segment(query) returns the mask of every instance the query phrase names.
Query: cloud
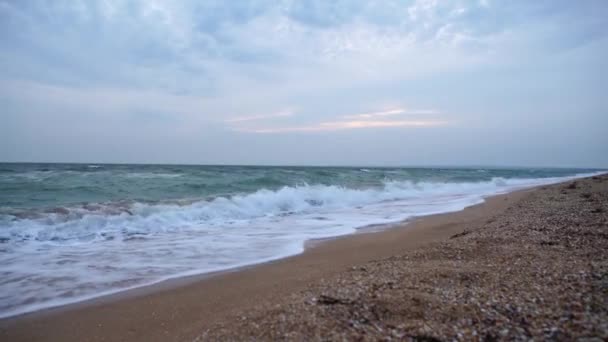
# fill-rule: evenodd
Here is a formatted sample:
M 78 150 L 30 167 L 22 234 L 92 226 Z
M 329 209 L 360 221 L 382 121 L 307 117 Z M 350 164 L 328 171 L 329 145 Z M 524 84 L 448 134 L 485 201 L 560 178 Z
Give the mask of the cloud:
M 535 33 L 544 34 L 545 27 L 556 27 L 563 20 L 556 15 L 542 21 L 532 18 L 542 29 L 521 26 L 520 21 L 539 12 L 551 10 L 562 16 L 571 9 L 593 13 L 591 6 L 553 6 L 546 2 L 531 3 L 525 2 L 491 3 L 463 1 L 438 1 L 420 0 L 409 2 L 384 1 L 328 3 L 320 0 L 303 2 L 254 0 L 226 3 L 222 1 L 193 1 L 175 2 L 134 0 L 130 1 L 79 2 L 58 0 L 52 3 L 23 1 L 17 2 L 1 2 L 0 11 L 2 44 L 0 70 L 8 78 L 65 86 L 114 88 L 119 91 L 129 88 L 221 98 L 237 93 L 241 99 L 252 92 L 268 101 L 252 100 L 260 106 L 252 110 L 258 112 L 270 111 L 280 103 L 302 101 L 303 94 L 336 92 L 345 87 L 371 88 L 389 82 L 406 82 L 438 73 L 455 72 L 500 63 L 517 63 L 518 51 L 525 58 L 538 49 L 538 43 L 550 41 L 544 37 L 522 40 L 522 31 L 529 37 L 536 37 Z M 589 23 L 571 28 L 572 34 L 593 38 L 598 15 L 590 15 Z M 229 113 L 236 107 L 224 98 Z
M 326 122 L 322 122 L 318 124 L 305 126 L 282 127 L 266 128 L 238 128 L 237 131 L 253 133 L 276 133 L 299 132 L 321 132 L 371 128 L 386 128 L 409 127 L 429 127 L 446 125 L 450 122 L 439 120 L 429 120 L 425 121 L 421 120 L 402 120 L 386 121 L 377 120 L 373 121 L 348 121 Z
M 232 129 L 237 132 L 260 133 L 312 132 L 327 132 L 345 130 L 373 128 L 424 127 L 442 126 L 451 123 L 443 119 L 432 119 L 388 120 L 382 118 L 408 114 L 435 114 L 439 111 L 431 110 L 406 110 L 402 108 L 386 110 L 361 114 L 346 115 L 340 116 L 338 121 L 324 121 L 312 124 L 308 124 L 287 126 L 245 126 L 241 125 L 233 126 Z M 276 114 L 245 118 L 236 122 L 247 121 L 261 119 L 265 120 L 278 117 Z M 234 120 L 229 122 L 235 122 Z
M 275 118 L 288 117 L 294 115 L 294 110 L 292 109 L 285 109 L 287 110 L 283 110 L 276 113 L 250 116 L 238 117 L 225 120 L 225 122 L 230 123 L 236 123 L 241 122 L 252 121 L 265 120 Z
M 416 109 L 394 108 L 392 109 L 363 113 L 338 116 L 338 121 L 324 121 L 312 124 L 304 124 L 288 126 L 267 126 L 251 125 L 250 121 L 266 121 L 267 124 L 273 124 L 273 119 L 291 117 L 295 114 L 293 110 L 286 110 L 275 113 L 262 115 L 239 117 L 224 121 L 231 125 L 231 129 L 238 132 L 261 133 L 307 132 L 330 131 L 370 128 L 420 127 L 438 126 L 448 124 L 448 121 L 436 119 L 396 120 L 384 119 L 390 117 L 402 115 L 422 115 L 427 116 L 431 114 L 439 114 L 440 112 L 436 110 L 422 109 Z
M 94 118 L 96 116 L 118 116 L 135 112 L 149 112 L 153 113 L 162 112 L 170 113 L 175 117 L 195 116 L 200 113 L 203 107 L 204 101 L 201 97 L 167 93 L 153 89 L 137 89 L 129 88 L 121 89 L 101 87 L 95 88 L 79 88 L 24 81 L 6 81 L 0 80 L 0 91 L 4 97 L 17 101 L 22 101 L 49 108 L 60 108 L 71 111 L 79 112 L 81 116 Z
M 359 118 L 360 119 L 367 119 L 377 117 L 381 117 L 399 115 L 415 115 L 434 114 L 438 114 L 439 112 L 435 110 L 419 109 L 409 110 L 405 108 L 397 108 L 393 109 L 390 109 L 382 111 L 367 113 L 347 115 L 343 116 L 343 118 L 355 119 Z
M 124 0 L 86 1 L 58 0 L 50 2 L 29 0 L 17 1 L 0 0 L 0 106 L 0 146 L 5 122 L 37 122 L 44 118 L 66 118 L 63 133 L 74 131 L 73 118 L 78 117 L 80 123 L 98 127 L 101 137 L 113 136 L 117 130 L 107 123 L 126 124 L 122 118 L 136 117 L 138 124 L 164 128 L 166 134 L 181 134 L 180 139 L 195 141 L 212 129 L 229 150 L 248 132 L 331 132 L 340 131 L 361 137 L 381 127 L 398 135 L 399 127 L 427 133 L 444 127 L 457 131 L 452 122 L 464 122 L 479 129 L 493 139 L 508 133 L 531 130 L 530 121 L 557 122 L 556 117 L 568 115 L 562 101 L 567 93 L 572 102 L 586 105 L 580 125 L 595 123 L 606 108 L 601 90 L 606 88 L 608 32 L 605 25 L 608 9 L 604 0 L 589 0 L 581 3 L 563 0 L 539 1 L 446 0 L 296 1 L 287 0 L 199 1 Z M 131 137 L 154 142 L 155 137 L 133 127 Z M 28 125 L 10 129 L 24 136 L 35 133 Z M 238 154 L 234 149 L 225 156 Z M 272 135 L 257 138 L 272 139 Z
M 386 128 L 409 127 L 429 127 L 446 125 L 450 122 L 437 120 L 432 121 L 408 120 L 398 120 L 396 121 L 350 121 L 328 122 L 323 122 L 315 125 L 303 126 L 282 127 L 236 128 L 234 130 L 239 132 L 256 133 L 277 133 L 300 132 L 322 132 L 371 128 Z

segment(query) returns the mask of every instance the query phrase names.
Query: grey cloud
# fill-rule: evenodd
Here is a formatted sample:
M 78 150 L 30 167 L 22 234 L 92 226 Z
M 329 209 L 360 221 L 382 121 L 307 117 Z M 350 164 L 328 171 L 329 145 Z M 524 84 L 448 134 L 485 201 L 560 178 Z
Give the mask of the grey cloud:
M 488 7 L 477 1 L 335 1 L 203 1 L 168 2 L 119 0 L 104 2 L 64 1 L 0 1 L 0 127 L 0 160 L 148 161 L 153 162 L 367 164 L 490 163 L 576 165 L 608 165 L 607 157 L 597 149 L 607 140 L 598 127 L 606 127 L 608 105 L 602 90 L 607 88 L 608 52 L 606 21 L 608 8 L 603 1 L 488 1 Z M 313 127 L 339 121 L 342 116 L 354 113 L 378 112 L 393 106 L 436 109 L 441 113 L 435 119 L 458 124 L 433 127 L 368 127 L 364 129 L 267 135 L 231 131 L 229 122 L 240 117 L 268 117 L 270 127 Z M 297 115 L 272 116 L 288 108 L 297 108 Z M 564 151 L 557 156 L 545 155 L 553 146 Z

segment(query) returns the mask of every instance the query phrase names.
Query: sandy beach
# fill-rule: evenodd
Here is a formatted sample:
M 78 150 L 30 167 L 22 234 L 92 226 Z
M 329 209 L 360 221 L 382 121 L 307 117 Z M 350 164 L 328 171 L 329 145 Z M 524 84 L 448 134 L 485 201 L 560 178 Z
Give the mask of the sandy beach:
M 492 197 L 484 203 L 459 212 L 424 217 L 396 228 L 379 232 L 352 235 L 328 241 L 315 242 L 301 255 L 235 271 L 203 277 L 186 278 L 90 301 L 0 320 L 0 341 L 168 341 L 241 340 L 396 339 L 427 340 L 523 338 L 568 340 L 579 337 L 608 338 L 608 177 L 604 175 Z

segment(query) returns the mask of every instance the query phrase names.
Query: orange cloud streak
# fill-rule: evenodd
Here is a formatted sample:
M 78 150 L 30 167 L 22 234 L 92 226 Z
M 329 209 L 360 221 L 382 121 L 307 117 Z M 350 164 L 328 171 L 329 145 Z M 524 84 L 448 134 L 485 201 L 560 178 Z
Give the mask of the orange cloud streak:
M 374 121 L 364 120 L 356 120 L 352 121 L 323 122 L 316 125 L 304 126 L 283 127 L 269 128 L 243 128 L 235 129 L 238 131 L 256 133 L 273 133 L 296 132 L 334 131 L 350 129 L 379 128 L 402 127 L 425 127 L 445 125 L 448 124 L 448 121 L 436 120 L 398 120 L 394 121 L 386 120 L 387 121 L 379 120 Z

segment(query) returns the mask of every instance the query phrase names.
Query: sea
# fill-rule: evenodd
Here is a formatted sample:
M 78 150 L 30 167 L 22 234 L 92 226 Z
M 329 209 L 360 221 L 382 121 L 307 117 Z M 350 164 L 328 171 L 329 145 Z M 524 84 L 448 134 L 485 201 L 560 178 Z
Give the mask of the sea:
M 601 170 L 584 169 L 502 168 L 299 167 L 159 165 L 61 164 L 0 163 L 0 318 L 80 301 L 181 277 L 221 271 L 283 258 L 303 252 L 306 241 L 352 234 L 369 227 L 387 227 L 420 216 L 457 211 L 482 202 L 489 196 L 596 174 Z

